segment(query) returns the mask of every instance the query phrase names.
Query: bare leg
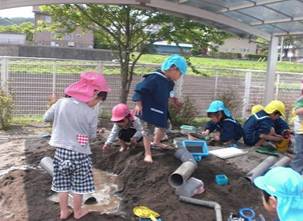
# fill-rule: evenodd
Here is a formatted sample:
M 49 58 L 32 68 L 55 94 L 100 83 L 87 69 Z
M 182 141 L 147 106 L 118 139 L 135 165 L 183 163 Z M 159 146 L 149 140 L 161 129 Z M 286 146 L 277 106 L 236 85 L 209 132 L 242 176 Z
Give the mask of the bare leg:
M 143 141 L 145 150 L 145 154 L 144 161 L 150 163 L 152 163 L 153 162 L 151 152 L 151 146 L 150 142 L 151 142 L 148 136 L 144 136 Z
M 82 195 L 78 194 L 73 194 L 73 203 L 74 213 L 74 217 L 75 219 L 79 219 L 88 214 L 88 210 L 81 207 L 82 205 Z
M 264 139 L 259 139 L 259 141 L 254 145 L 256 146 L 260 146 L 264 144 L 266 140 Z
M 64 219 L 68 218 L 71 214 L 71 212 L 68 207 L 68 192 L 60 192 L 59 195 L 60 212 L 60 219 Z
M 128 149 L 128 147 L 126 143 L 124 142 L 126 141 L 121 140 L 120 138 L 119 141 L 121 147 L 119 151 L 120 152 L 122 152 Z
M 155 128 L 154 142 L 152 143 L 155 145 L 163 148 L 167 148 L 167 145 L 161 143 L 162 138 L 165 136 L 165 129 L 163 128 Z

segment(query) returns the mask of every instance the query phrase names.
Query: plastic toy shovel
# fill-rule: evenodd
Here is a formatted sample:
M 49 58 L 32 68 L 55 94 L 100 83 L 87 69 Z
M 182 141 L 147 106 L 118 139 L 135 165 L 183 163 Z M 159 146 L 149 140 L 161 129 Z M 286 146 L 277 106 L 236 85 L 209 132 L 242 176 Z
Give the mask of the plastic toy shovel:
M 133 213 L 137 216 L 141 218 L 148 218 L 152 220 L 153 221 L 157 221 L 157 217 L 161 216 L 160 215 L 160 214 L 152 210 L 147 207 L 143 206 L 138 206 L 133 208 Z

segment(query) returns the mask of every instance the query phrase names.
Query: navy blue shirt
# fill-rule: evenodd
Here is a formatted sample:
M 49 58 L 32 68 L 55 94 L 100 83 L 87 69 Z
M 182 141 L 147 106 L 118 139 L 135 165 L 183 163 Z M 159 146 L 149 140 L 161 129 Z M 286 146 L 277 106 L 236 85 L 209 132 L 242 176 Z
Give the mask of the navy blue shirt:
M 285 130 L 289 130 L 290 129 L 287 123 L 283 119 L 279 117 L 278 119 L 274 120 L 274 124 L 275 132 L 280 135 L 282 135 L 282 134 Z
M 156 126 L 156 127 L 167 128 L 168 114 L 168 101 L 170 96 L 170 92 L 174 89 L 174 82 L 166 77 L 164 73 L 159 70 L 143 76 L 143 80 L 136 85 L 135 90 L 133 97 L 133 101 L 142 101 L 142 115 L 139 117 L 146 122 Z
M 246 145 L 253 146 L 259 141 L 260 137 L 258 137 L 262 134 L 269 134 L 272 127 L 274 127 L 274 123 L 273 121 L 267 113 L 263 110 L 261 110 L 255 114 L 251 115 L 246 121 L 243 126 L 244 134 L 244 141 Z
M 206 130 L 208 129 L 210 132 L 216 131 L 220 132 L 220 141 L 222 142 L 235 141 L 239 140 L 242 136 L 243 135 L 243 131 L 241 125 L 235 120 L 231 118 L 226 118 L 216 123 L 209 121 L 205 127 L 205 131 Z

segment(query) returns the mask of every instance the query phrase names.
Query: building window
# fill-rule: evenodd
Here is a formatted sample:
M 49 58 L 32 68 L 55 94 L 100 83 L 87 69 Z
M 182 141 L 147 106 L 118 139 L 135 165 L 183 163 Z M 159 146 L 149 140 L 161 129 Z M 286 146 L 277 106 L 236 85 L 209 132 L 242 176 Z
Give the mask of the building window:
M 51 20 L 51 16 L 45 16 L 45 18 L 44 19 L 46 23 L 51 23 L 52 19 Z

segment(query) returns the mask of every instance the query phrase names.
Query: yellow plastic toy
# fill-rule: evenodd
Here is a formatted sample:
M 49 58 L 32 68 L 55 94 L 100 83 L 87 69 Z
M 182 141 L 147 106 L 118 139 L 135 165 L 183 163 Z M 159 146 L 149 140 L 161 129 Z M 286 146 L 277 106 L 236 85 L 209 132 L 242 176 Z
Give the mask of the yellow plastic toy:
M 284 139 L 275 145 L 278 151 L 281 152 L 286 152 L 288 150 L 289 146 L 289 139 L 282 138 Z
M 152 220 L 153 221 L 157 221 L 157 217 L 160 217 L 160 214 L 152 210 L 147 207 L 143 206 L 137 206 L 133 208 L 133 213 L 137 216 L 141 218 L 148 218 Z

